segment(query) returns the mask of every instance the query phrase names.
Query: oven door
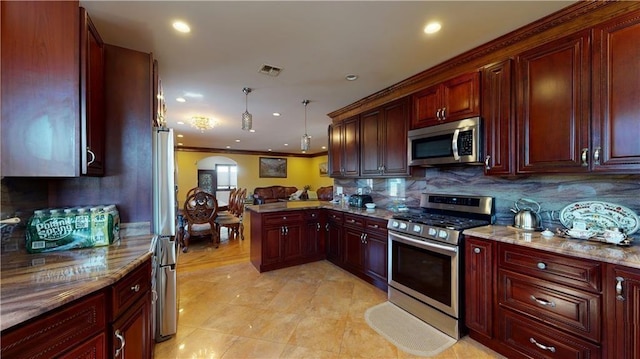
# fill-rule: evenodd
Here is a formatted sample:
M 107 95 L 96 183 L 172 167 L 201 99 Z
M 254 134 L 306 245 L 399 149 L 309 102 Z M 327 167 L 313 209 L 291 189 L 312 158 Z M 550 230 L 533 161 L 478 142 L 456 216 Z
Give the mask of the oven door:
M 459 267 L 458 247 L 438 243 L 431 241 L 424 241 L 411 236 L 389 231 L 388 238 L 389 257 L 388 266 L 388 285 L 425 303 L 453 317 L 458 319 Z

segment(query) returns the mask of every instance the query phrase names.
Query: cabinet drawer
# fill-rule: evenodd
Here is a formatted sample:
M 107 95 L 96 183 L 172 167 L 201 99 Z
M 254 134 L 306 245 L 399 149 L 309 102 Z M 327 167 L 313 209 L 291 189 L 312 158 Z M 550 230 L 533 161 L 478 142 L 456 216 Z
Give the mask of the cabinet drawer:
M 331 211 L 331 210 L 327 212 L 327 220 L 332 222 L 333 223 L 337 224 L 342 225 L 343 221 L 343 213 L 341 212 L 335 211 Z
M 304 218 L 304 214 L 300 211 L 293 211 L 289 212 L 283 212 L 276 214 L 271 214 L 264 216 L 264 225 L 282 225 L 294 222 L 301 222 Z
M 145 295 L 151 288 L 151 261 L 149 260 L 144 263 L 116 283 L 112 287 L 112 304 L 113 314 L 112 318 L 116 318 L 137 300 Z
M 321 218 L 321 210 L 309 210 L 305 212 L 305 216 L 307 220 L 317 221 L 318 220 Z
M 500 243 L 498 248 L 499 268 L 508 269 L 535 277 L 591 291 L 601 292 L 601 284 L 602 272 L 601 263 L 584 259 L 579 260 L 571 257 L 545 252 L 535 250 L 530 248 L 502 243 Z
M 348 214 L 344 214 L 344 225 L 353 227 L 357 227 L 364 228 L 365 218 L 362 216 Z
M 538 279 L 499 269 L 499 278 L 498 289 L 500 305 L 529 315 L 539 320 L 559 328 L 600 343 L 601 337 L 601 321 L 600 317 L 602 302 L 600 295 L 569 288 Z
M 104 331 L 106 327 L 106 318 L 107 306 L 104 291 L 61 308 L 54 309 L 51 315 L 44 314 L 28 324 L 17 329 L 2 332 L 2 347 L 0 355 L 3 358 L 31 358 L 35 357 L 46 358 L 55 357 L 93 336 Z
M 367 218 L 365 221 L 365 228 L 367 232 L 374 234 L 378 234 L 385 237 L 386 239 L 387 233 L 387 221 L 385 220 L 371 218 Z
M 527 357 L 534 358 L 557 358 L 594 359 L 601 358 L 601 347 L 584 340 L 551 328 L 538 322 L 529 320 L 524 317 L 501 308 L 498 313 L 500 320 L 499 324 L 500 332 L 500 338 L 505 345 Z

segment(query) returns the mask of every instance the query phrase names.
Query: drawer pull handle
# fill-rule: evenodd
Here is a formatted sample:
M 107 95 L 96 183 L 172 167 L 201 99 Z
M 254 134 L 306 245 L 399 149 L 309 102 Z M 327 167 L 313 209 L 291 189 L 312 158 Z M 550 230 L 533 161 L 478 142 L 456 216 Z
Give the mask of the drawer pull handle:
M 546 346 L 537 342 L 534 338 L 530 338 L 529 341 L 533 344 L 534 344 L 539 348 L 543 350 L 546 350 L 551 352 L 554 353 L 556 352 L 556 348 L 552 346 Z
M 543 270 L 547 268 L 545 267 L 547 267 L 545 263 L 541 262 L 538 262 L 537 264 L 537 268 Z
M 477 248 L 477 247 L 473 249 L 474 253 L 479 254 L 481 252 L 480 248 Z
M 535 301 L 539 304 L 545 306 L 555 307 L 556 306 L 555 302 L 551 301 L 548 301 L 541 299 L 536 298 L 534 295 L 531 295 L 530 298 Z
M 116 330 L 115 333 L 115 337 L 119 340 L 121 344 L 119 348 L 115 351 L 114 356 L 116 358 L 118 358 L 122 352 L 125 346 L 125 339 L 122 332 L 120 330 Z
M 624 301 L 625 299 L 623 295 L 623 288 L 622 284 L 624 280 L 624 278 L 622 277 L 616 277 L 616 284 L 615 288 L 617 296 L 616 297 L 617 300 L 620 301 Z
M 135 292 L 139 292 L 140 288 L 140 286 L 141 285 L 137 284 L 136 285 L 131 287 L 130 289 Z

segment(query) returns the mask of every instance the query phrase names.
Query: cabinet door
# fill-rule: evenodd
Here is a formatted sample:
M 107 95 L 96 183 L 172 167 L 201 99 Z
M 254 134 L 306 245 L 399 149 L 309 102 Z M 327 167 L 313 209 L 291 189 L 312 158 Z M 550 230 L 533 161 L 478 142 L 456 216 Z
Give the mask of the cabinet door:
M 343 149 L 344 147 L 342 166 L 342 177 L 358 177 L 360 168 L 359 137 L 359 117 L 354 118 L 351 118 L 344 121 L 343 136 Z
M 83 343 L 78 346 L 71 351 L 61 356 L 60 359 L 103 359 L 107 358 L 106 351 L 107 347 L 106 340 L 106 336 L 104 332 L 103 332 L 90 339 Z
M 381 161 L 379 165 L 384 176 L 409 176 L 407 148 L 408 130 L 408 97 L 385 105 L 382 107 L 383 117 L 383 130 L 380 134 L 379 141 L 381 152 Z
M 111 352 L 114 359 L 137 358 L 151 358 L 151 332 L 150 317 L 151 309 L 150 294 L 148 291 L 145 297 L 138 301 L 122 315 L 112 323 L 112 341 Z
M 374 110 L 364 113 L 360 117 L 360 166 L 361 164 L 360 172 L 362 176 L 376 176 L 381 175 L 382 171 L 381 166 L 381 147 L 385 145 L 381 140 L 384 136 L 381 134 L 385 131 L 383 114 L 379 107 Z
M 104 44 L 98 32 L 84 8 L 80 8 L 80 105 L 82 174 L 104 176 L 105 147 L 104 90 Z
M 435 125 L 439 123 L 439 111 L 441 107 L 442 88 L 439 84 L 423 90 L 417 93 L 412 96 L 412 102 L 413 112 L 411 120 L 411 129 L 415 129 Z
M 626 172 L 640 172 L 640 142 L 637 137 L 640 132 L 640 69 L 638 65 L 640 61 L 640 13 L 636 12 L 596 27 L 594 32 L 593 101 L 593 143 L 591 151 L 592 170 L 597 171 Z
M 465 256 L 466 260 L 465 271 L 466 288 L 465 307 L 466 324 L 469 329 L 482 336 L 488 339 L 493 338 L 493 285 L 494 281 L 493 277 L 493 267 L 494 247 L 493 242 L 469 237 L 465 237 Z
M 549 43 L 525 52 L 517 57 L 517 101 L 519 109 L 517 123 L 518 173 L 585 172 L 589 169 L 586 162 L 589 143 L 589 113 L 590 64 L 589 31 L 583 31 Z
M 364 252 L 363 245 L 364 247 L 363 236 L 364 234 L 361 229 L 357 229 L 348 227 L 344 227 L 344 265 L 357 272 L 363 272 L 364 264 Z
M 376 234 L 367 233 L 365 239 L 365 261 L 364 268 L 367 275 L 384 283 L 387 283 L 387 238 Z
M 440 115 L 441 122 L 446 122 L 458 120 L 466 118 L 479 116 L 480 85 L 479 81 L 480 79 L 478 71 L 459 76 L 443 83 L 442 96 L 442 109 Z
M 78 50 L 79 38 L 79 6 L 77 1 L 1 1 L 1 87 L 2 99 L 1 168 L 2 176 L 74 177 L 80 175 L 79 62 Z
M 344 127 L 344 123 L 340 122 L 329 125 L 328 130 L 328 173 L 330 177 L 340 177 L 342 172 L 342 160 L 343 156 L 342 151 L 343 151 L 342 144 L 342 132 Z
M 303 223 L 298 223 L 296 224 L 287 224 L 284 228 L 284 234 L 282 242 L 283 248 L 282 255 L 283 253 L 283 261 L 295 260 L 301 258 L 303 254 Z
M 262 235 L 262 265 L 265 265 L 280 262 L 282 257 L 282 238 L 284 230 L 283 226 L 270 226 L 264 228 Z
M 317 222 L 309 222 L 307 223 L 302 245 L 302 252 L 304 256 L 312 256 L 320 253 L 319 249 L 320 243 L 320 236 L 323 234 L 320 222 L 316 221 Z
M 505 175 L 512 174 L 514 170 L 512 164 L 514 160 L 513 148 L 515 129 L 512 101 L 512 60 L 507 60 L 489 66 L 483 69 L 482 82 L 482 98 L 483 102 L 482 109 L 482 117 L 484 122 L 485 136 L 484 148 L 485 160 L 485 175 Z
M 621 266 L 609 265 L 608 270 L 607 281 L 605 289 L 605 296 L 608 304 L 606 309 L 605 318 L 605 330 L 607 334 L 609 345 L 607 349 L 608 353 L 607 357 L 625 359 L 640 358 L 640 308 L 638 304 L 640 301 L 640 270 Z
M 334 211 L 327 211 L 326 236 L 326 252 L 327 259 L 334 263 L 339 264 L 342 262 L 343 244 L 343 237 L 342 222 L 343 218 L 342 213 Z

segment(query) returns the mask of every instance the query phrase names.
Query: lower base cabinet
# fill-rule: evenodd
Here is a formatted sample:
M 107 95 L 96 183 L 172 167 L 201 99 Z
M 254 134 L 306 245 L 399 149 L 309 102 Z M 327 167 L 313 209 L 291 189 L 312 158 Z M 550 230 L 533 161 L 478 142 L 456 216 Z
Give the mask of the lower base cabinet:
M 151 309 L 151 261 L 148 260 L 111 286 L 44 314 L 25 324 L 2 332 L 2 347 L 0 355 L 3 359 L 16 358 L 63 358 L 67 359 L 140 358 L 144 359 L 152 357 Z
M 510 358 L 616 358 L 633 359 L 640 358 L 640 275 L 640 270 L 628 267 L 553 253 L 528 247 L 471 237 L 465 237 L 466 262 L 465 267 L 465 322 L 471 338 Z

